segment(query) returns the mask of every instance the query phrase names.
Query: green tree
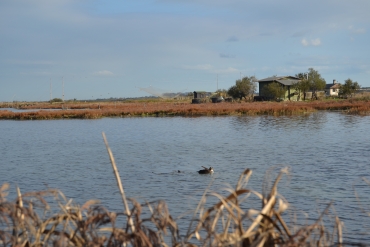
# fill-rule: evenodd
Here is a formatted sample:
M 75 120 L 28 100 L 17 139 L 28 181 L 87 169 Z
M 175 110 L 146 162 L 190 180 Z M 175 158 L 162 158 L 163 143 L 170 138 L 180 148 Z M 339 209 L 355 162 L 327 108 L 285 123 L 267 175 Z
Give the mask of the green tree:
M 218 89 L 215 93 L 219 96 L 226 98 L 228 95 L 227 90 L 225 89 Z
M 257 79 L 253 76 L 249 77 L 245 77 L 240 80 L 236 80 L 236 81 L 235 85 L 229 88 L 227 92 L 228 95 L 235 99 L 239 99 L 242 100 L 242 98 L 248 99 L 246 98 L 251 97 L 253 97 L 253 95 L 256 90 L 256 83 Z
M 344 85 L 342 85 L 340 86 L 339 95 L 343 97 L 347 97 L 350 96 L 352 98 L 356 90 L 360 89 L 361 86 L 356 82 L 352 81 L 350 78 L 346 80 L 345 81 Z
M 272 82 L 265 87 L 265 91 L 269 97 L 270 97 L 276 100 L 279 100 L 285 96 L 287 90 L 285 86 L 277 82 Z
M 310 88 L 312 91 L 312 98 L 310 99 L 318 99 L 317 95 L 317 91 L 319 91 L 325 89 L 326 83 L 325 78 L 324 80 L 318 72 L 312 68 L 309 68 L 308 73 L 308 80 L 310 87 Z
M 50 99 L 50 103 L 57 102 L 63 102 L 63 100 L 59 98 L 55 98 L 51 100 Z
M 301 96 L 302 93 L 303 95 L 303 99 L 305 102 L 306 98 L 306 94 L 310 89 L 310 84 L 308 80 L 307 81 L 307 76 L 303 73 L 299 73 L 299 74 L 294 75 L 300 79 L 300 81 L 294 84 L 293 87 L 296 91 L 298 94 L 297 100 L 299 101 Z

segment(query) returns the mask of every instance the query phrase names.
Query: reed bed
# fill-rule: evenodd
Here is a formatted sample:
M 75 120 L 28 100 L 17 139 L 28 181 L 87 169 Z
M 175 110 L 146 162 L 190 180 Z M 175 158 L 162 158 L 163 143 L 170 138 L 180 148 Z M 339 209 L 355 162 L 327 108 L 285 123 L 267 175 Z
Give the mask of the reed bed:
M 130 199 L 126 197 L 114 159 L 103 132 L 104 139 L 121 196 L 124 211 L 120 212 L 112 212 L 108 210 L 97 201 L 91 200 L 80 206 L 67 199 L 60 191 L 51 189 L 45 191 L 22 193 L 18 187 L 15 201 L 7 201 L 8 189 L 8 184 L 3 184 L 0 190 L 0 245 L 5 246 L 190 246 L 247 246 L 343 246 L 342 233 L 342 223 L 339 218 L 330 214 L 331 205 L 330 203 L 314 223 L 308 225 L 300 226 L 289 223 L 283 219 L 288 215 L 290 204 L 278 193 L 278 183 L 288 171 L 287 167 L 281 170 L 267 192 L 260 193 L 246 187 L 253 172 L 248 168 L 242 173 L 234 188 L 227 189 L 226 195 L 206 189 L 195 210 L 186 232 L 181 230 L 171 215 L 165 202 L 161 201 L 148 202 L 141 204 L 134 199 Z M 254 198 L 261 201 L 261 209 L 255 209 L 248 207 L 248 202 Z M 219 201 L 215 204 L 207 207 L 207 201 L 210 197 L 215 197 Z M 332 226 L 325 226 L 324 222 L 329 222 L 323 219 L 329 216 Z M 53 197 L 53 204 L 48 203 Z M 361 245 L 352 242 L 351 245 Z
M 61 104 L 49 104 L 52 108 L 60 110 L 41 110 L 47 108 L 48 104 L 26 104 L 20 107 L 23 109 L 42 109 L 38 111 L 24 112 L 20 112 L 0 111 L 0 119 L 32 120 L 39 119 L 63 119 L 67 118 L 94 119 L 105 117 L 152 116 L 213 116 L 236 115 L 272 115 L 276 116 L 287 115 L 293 115 L 309 113 L 320 110 L 341 111 L 350 114 L 366 115 L 370 114 L 370 101 L 366 100 L 329 100 L 325 101 L 293 102 L 226 102 L 214 104 L 213 103 L 193 104 L 186 102 L 149 102 L 123 103 L 125 102 L 113 103 L 109 102 L 76 104 L 75 103 Z

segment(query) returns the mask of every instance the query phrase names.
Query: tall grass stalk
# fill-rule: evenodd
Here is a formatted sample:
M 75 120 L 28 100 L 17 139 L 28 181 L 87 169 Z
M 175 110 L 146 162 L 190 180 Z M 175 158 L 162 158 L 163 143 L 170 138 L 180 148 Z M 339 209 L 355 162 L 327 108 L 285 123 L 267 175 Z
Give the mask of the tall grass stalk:
M 115 161 L 113 154 L 109 146 L 104 132 L 102 132 L 103 139 L 106 146 L 107 151 L 111 162 L 112 166 L 116 179 L 117 183 L 122 199 L 125 209 L 126 214 L 128 215 L 129 219 L 128 218 L 130 229 L 131 227 L 132 232 L 135 232 L 135 227 L 132 220 L 131 215 L 131 214 L 127 201 L 125 194 L 120 177 Z

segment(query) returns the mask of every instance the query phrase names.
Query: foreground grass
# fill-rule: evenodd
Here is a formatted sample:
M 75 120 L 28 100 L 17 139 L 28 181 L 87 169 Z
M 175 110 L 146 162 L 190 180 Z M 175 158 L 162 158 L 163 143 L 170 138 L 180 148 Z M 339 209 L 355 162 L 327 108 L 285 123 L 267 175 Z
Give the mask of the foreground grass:
M 366 115 L 370 114 L 370 100 L 327 100 L 325 101 L 287 102 L 226 102 L 214 104 L 213 103 L 193 104 L 186 102 L 164 102 L 160 101 L 156 102 L 111 102 L 89 103 L 69 103 L 59 104 L 37 103 L 27 103 L 19 104 L 17 108 L 24 109 L 38 109 L 38 111 L 24 112 L 20 112 L 0 111 L 0 119 L 32 120 L 53 119 L 66 119 L 70 118 L 87 119 L 94 119 L 106 117 L 148 116 L 211 116 L 234 115 L 273 115 L 277 116 L 284 115 L 293 115 L 309 113 L 320 110 L 329 110 L 342 111 L 349 114 Z M 49 110 L 51 109 L 59 109 L 57 110 Z
M 134 199 L 127 199 L 123 188 L 113 155 L 103 134 L 124 207 L 124 212 L 111 212 L 93 200 L 86 202 L 83 206 L 75 205 L 64 197 L 62 193 L 56 190 L 33 192 L 22 194 L 17 188 L 17 198 L 12 203 L 6 200 L 8 185 L 4 184 L 0 189 L 0 245 L 5 246 L 152 246 L 293 246 L 344 246 L 342 238 L 342 223 L 338 217 L 329 218 L 330 226 L 324 226 L 324 218 L 330 214 L 330 203 L 314 223 L 302 226 L 290 225 L 284 220 L 290 204 L 278 192 L 278 183 L 288 171 L 286 168 L 281 170 L 267 193 L 262 193 L 246 188 L 252 171 L 247 169 L 242 173 L 234 188 L 228 190 L 228 195 L 224 196 L 218 193 L 206 191 L 201 199 L 185 232 L 180 229 L 168 210 L 166 203 L 162 201 L 140 204 Z M 54 197 L 58 207 L 57 212 L 50 215 L 50 206 L 44 199 L 49 196 Z M 261 202 L 261 209 L 248 208 L 247 200 L 254 196 Z M 205 207 L 207 198 L 211 196 L 216 197 L 219 202 L 209 207 Z M 363 246 L 358 243 L 350 243 L 350 245 Z M 149 216 L 143 217 L 145 211 Z

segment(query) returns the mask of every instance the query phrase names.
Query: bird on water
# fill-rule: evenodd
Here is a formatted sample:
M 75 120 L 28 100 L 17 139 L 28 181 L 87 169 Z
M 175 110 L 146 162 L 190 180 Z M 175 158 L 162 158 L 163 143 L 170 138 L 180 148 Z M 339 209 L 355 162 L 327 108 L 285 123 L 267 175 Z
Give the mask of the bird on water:
M 198 171 L 199 174 L 210 174 L 214 172 L 213 168 L 212 167 L 208 168 L 207 168 L 203 166 L 202 166 L 204 169 Z

